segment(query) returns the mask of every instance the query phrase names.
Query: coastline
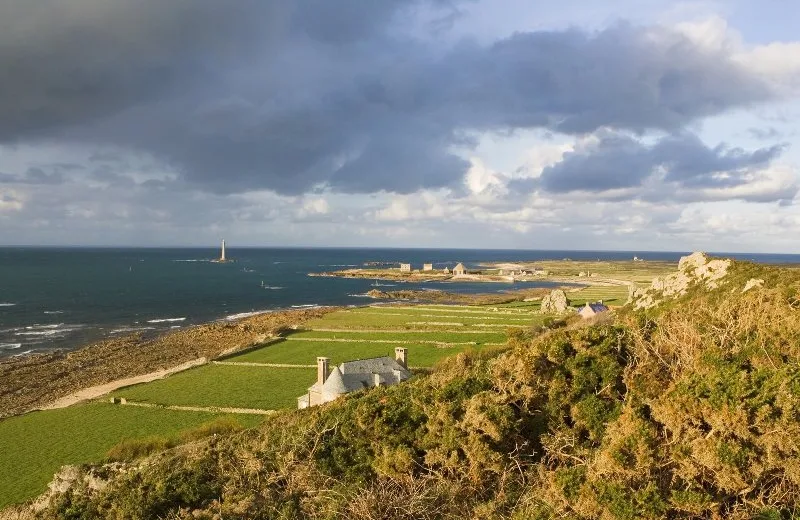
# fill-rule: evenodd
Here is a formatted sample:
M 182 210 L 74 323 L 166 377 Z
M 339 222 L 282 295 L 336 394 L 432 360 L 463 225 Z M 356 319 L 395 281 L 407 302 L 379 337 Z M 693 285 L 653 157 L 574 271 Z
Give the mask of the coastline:
M 318 307 L 265 312 L 235 320 L 220 320 L 169 331 L 146 339 L 141 333 L 91 343 L 74 350 L 24 356 L 0 360 L 0 419 L 67 402 L 79 402 L 83 395 L 97 396 L 98 388 L 111 387 L 121 381 L 130 380 L 138 383 L 137 378 L 166 374 L 190 363 L 198 363 L 200 359 L 211 360 L 242 350 L 277 336 L 283 331 L 335 310 L 340 307 Z

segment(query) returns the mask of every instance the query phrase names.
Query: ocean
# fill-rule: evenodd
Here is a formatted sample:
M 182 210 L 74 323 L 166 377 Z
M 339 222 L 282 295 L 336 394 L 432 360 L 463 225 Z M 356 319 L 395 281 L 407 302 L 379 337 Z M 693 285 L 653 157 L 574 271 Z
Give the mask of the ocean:
M 263 248 L 228 248 L 229 263 L 210 262 L 219 255 L 218 249 L 74 248 L 0 247 L 0 358 L 59 349 L 75 349 L 91 341 L 138 331 L 157 332 L 215 320 L 232 319 L 263 311 L 324 305 L 361 305 L 371 302 L 364 294 L 372 288 L 373 280 L 318 277 L 308 277 L 308 273 L 363 266 L 369 262 L 411 262 L 416 268 L 431 261 L 437 269 L 463 262 L 468 268 L 487 261 L 533 261 L 547 259 L 631 259 L 634 255 L 644 259 L 677 261 L 682 252 L 641 252 L 402 249 Z M 554 285 L 546 282 L 504 284 L 432 282 L 396 284 L 395 289 L 441 289 L 453 292 L 496 292 L 525 287 Z M 800 255 L 720 254 L 767 263 L 799 263 Z M 394 290 L 390 282 L 382 282 L 381 290 Z

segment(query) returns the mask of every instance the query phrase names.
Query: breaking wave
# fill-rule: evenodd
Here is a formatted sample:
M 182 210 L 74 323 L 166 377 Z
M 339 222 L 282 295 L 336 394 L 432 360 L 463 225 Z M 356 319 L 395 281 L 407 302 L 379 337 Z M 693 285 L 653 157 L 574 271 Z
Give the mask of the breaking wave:
M 62 336 L 70 332 L 83 328 L 83 325 L 72 325 L 61 323 L 57 324 L 36 324 L 16 329 L 15 336 L 41 336 L 45 337 L 56 336 Z
M 156 327 L 121 327 L 123 328 L 114 329 L 109 332 L 109 334 L 118 334 L 136 332 L 148 330 L 154 330 Z
M 235 320 L 254 316 L 271 312 L 274 311 L 266 310 L 261 310 L 259 311 L 254 311 L 238 313 L 229 315 L 224 318 L 226 320 Z
M 177 322 L 181 322 L 186 320 L 188 318 L 184 317 L 179 317 L 177 318 L 161 318 L 149 320 L 148 319 L 147 323 L 158 323 Z

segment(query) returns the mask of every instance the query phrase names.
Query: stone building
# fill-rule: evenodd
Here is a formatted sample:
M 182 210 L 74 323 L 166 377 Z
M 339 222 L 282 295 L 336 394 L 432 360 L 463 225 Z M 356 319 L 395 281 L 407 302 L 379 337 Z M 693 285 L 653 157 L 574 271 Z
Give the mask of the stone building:
M 467 274 L 467 272 L 463 264 L 459 262 L 453 269 L 453 275 L 463 275 Z
M 411 264 L 409 263 L 400 263 L 400 272 L 406 272 L 410 273 L 411 271 Z
M 601 301 L 597 303 L 587 303 L 578 313 L 582 318 L 586 319 L 594 317 L 609 310 L 609 308 Z
M 297 398 L 297 406 L 301 409 L 329 402 L 347 393 L 373 387 L 394 385 L 410 378 L 412 374 L 407 367 L 407 348 L 397 347 L 394 360 L 389 356 L 344 362 L 337 366 L 329 373 L 329 358 L 323 357 L 317 357 L 317 381 L 308 389 L 308 393 Z
M 433 271 L 433 264 L 431 263 L 425 263 L 424 262 L 422 271 Z

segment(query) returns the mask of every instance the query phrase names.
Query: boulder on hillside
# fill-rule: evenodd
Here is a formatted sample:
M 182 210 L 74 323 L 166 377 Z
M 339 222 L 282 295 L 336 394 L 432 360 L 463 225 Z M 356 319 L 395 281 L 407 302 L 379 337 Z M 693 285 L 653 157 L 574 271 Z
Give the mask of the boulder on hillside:
M 665 298 L 683 296 L 691 286 L 698 283 L 703 283 L 709 290 L 718 287 L 720 280 L 724 278 L 731 263 L 730 259 L 710 259 L 704 252 L 695 252 L 680 259 L 677 272 L 661 278 L 654 278 L 650 288 L 635 290 L 630 299 L 634 301 L 634 309 L 649 308 L 657 305 Z
M 557 289 L 552 291 L 542 299 L 541 306 L 542 312 L 553 313 L 561 313 L 566 311 L 569 307 L 569 301 L 564 291 L 560 289 Z

